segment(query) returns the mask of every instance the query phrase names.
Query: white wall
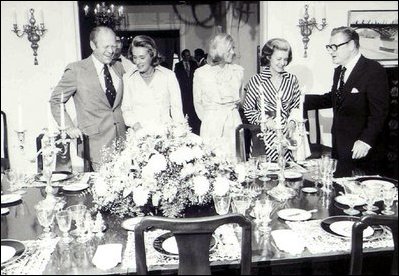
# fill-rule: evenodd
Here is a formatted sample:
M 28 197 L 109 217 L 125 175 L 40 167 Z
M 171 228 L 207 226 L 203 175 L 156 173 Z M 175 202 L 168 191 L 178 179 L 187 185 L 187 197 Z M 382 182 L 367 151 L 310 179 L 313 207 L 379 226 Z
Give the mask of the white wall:
M 9 136 L 9 149 L 11 166 L 25 169 L 32 172 L 36 172 L 36 163 L 27 161 L 33 158 L 36 150 L 35 141 L 36 136 L 40 134 L 41 130 L 48 125 L 47 120 L 47 105 L 50 93 L 50 87 L 56 85 L 62 75 L 66 65 L 70 62 L 80 59 L 79 33 L 77 31 L 77 21 L 75 14 L 77 5 L 76 1 L 1 1 L 1 109 L 7 113 Z M 30 8 L 35 8 L 35 17 L 40 18 L 40 10 L 43 11 L 45 26 L 48 30 L 39 42 L 38 55 L 39 65 L 33 65 L 33 52 L 26 37 L 19 38 L 11 31 L 13 22 L 13 11 L 17 13 L 18 24 L 21 30 L 23 24 L 27 24 L 27 13 Z M 26 155 L 22 157 L 18 148 L 15 130 L 18 123 L 18 102 L 20 102 L 23 112 L 23 125 L 26 130 Z M 68 103 L 68 111 L 74 115 L 73 103 Z
M 260 25 L 261 41 L 262 47 L 269 38 L 280 37 L 287 39 L 290 43 L 293 49 L 293 60 L 287 68 L 288 71 L 297 75 L 300 83 L 300 87 L 306 86 L 306 94 L 322 94 L 329 91 L 331 87 L 334 67 L 330 57 L 324 47 L 329 41 L 331 30 L 336 27 L 348 25 L 348 10 L 397 10 L 398 6 L 397 1 L 324 1 L 326 8 L 327 26 L 325 30 L 321 31 L 314 30 L 310 38 L 308 46 L 308 58 L 303 58 L 304 50 L 300 30 L 298 24 L 300 13 L 306 3 L 315 6 L 320 5 L 320 1 L 261 1 L 261 5 L 260 9 L 261 15 Z M 332 113 L 331 109 L 320 111 L 322 127 L 322 144 L 331 145 L 331 137 L 330 133 Z

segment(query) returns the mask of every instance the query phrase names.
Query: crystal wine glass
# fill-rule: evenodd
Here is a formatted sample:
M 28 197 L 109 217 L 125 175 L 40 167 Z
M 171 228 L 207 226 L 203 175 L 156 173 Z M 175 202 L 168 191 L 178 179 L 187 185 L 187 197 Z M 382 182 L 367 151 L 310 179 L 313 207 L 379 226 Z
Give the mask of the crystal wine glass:
M 397 194 L 398 191 L 397 191 L 396 187 L 386 187 L 382 188 L 382 195 L 384 203 L 384 209 L 381 213 L 385 215 L 394 215 L 395 213 L 392 209 L 393 202 L 396 194 Z
M 259 180 L 263 181 L 267 181 L 270 179 L 267 177 L 270 161 L 268 160 L 266 155 L 262 155 L 260 156 L 259 157 L 259 165 L 261 176 L 260 175 Z
M 69 229 L 70 231 L 72 219 L 72 214 L 70 210 L 61 210 L 56 213 L 56 218 L 59 228 L 63 233 L 63 237 L 61 240 L 62 242 L 66 244 L 70 243 L 73 240 L 68 234 Z
M 229 195 L 220 196 L 216 195 L 213 195 L 213 199 L 215 207 L 216 212 L 220 215 L 224 215 L 228 213 L 229 211 L 231 200 L 231 196 Z
M 240 195 L 234 195 L 232 199 L 233 205 L 232 203 L 234 211 L 241 214 L 245 216 L 246 215 L 246 211 L 249 207 L 251 202 L 248 196 Z
M 10 191 L 15 193 L 18 194 L 24 194 L 27 192 L 24 190 L 22 190 L 22 183 L 25 179 L 26 175 L 23 173 L 13 169 L 8 169 L 5 171 L 5 175 L 10 185 L 9 187 Z
M 80 236 L 83 231 L 82 228 L 82 223 L 84 219 L 85 213 L 87 209 L 88 208 L 84 205 L 82 204 L 78 204 L 76 205 L 72 205 L 66 208 L 66 210 L 70 210 L 72 215 L 72 220 L 74 220 L 75 221 L 76 229 L 72 230 L 70 233 L 73 235 Z
M 377 197 L 380 193 L 380 187 L 377 185 L 369 185 L 362 183 L 361 186 L 361 195 L 366 201 L 365 211 L 362 213 L 363 215 L 372 214 L 376 214 L 373 210 L 377 209 L 378 211 L 378 208 L 374 206 L 375 200 L 376 202 Z
M 343 210 L 345 214 L 352 215 L 356 215 L 360 213 L 360 211 L 355 209 L 354 208 L 357 200 L 359 200 L 359 194 L 361 193 L 360 189 L 361 189 L 360 183 L 357 181 L 346 181 L 343 186 L 345 194 L 345 196 L 347 200 L 347 204 L 349 207 L 349 209 L 345 209 Z
M 44 228 L 44 232 L 40 237 L 39 235 L 39 239 L 46 239 L 53 238 L 57 235 L 51 232 L 51 228 L 50 227 L 52 224 L 54 220 L 55 213 L 53 208 L 51 207 L 39 204 L 35 206 L 36 212 L 37 217 L 39 222 Z

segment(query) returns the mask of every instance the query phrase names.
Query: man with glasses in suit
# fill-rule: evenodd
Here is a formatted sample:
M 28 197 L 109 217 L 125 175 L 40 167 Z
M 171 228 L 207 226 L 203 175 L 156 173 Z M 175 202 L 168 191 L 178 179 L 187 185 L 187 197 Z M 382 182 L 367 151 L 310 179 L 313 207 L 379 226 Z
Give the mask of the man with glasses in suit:
M 335 176 L 351 176 L 353 172 L 359 170 L 371 174 L 380 174 L 384 165 L 385 153 L 382 137 L 384 125 L 389 109 L 389 100 L 388 83 L 385 69 L 377 62 L 364 57 L 359 50 L 359 35 L 355 30 L 349 27 L 340 27 L 332 30 L 329 44 L 325 48 L 331 56 L 334 64 L 338 65 L 335 69 L 331 91 L 323 95 L 306 95 L 305 102 L 305 110 L 333 108 L 333 119 L 331 131 L 332 135 L 332 157 L 338 159 L 338 165 Z

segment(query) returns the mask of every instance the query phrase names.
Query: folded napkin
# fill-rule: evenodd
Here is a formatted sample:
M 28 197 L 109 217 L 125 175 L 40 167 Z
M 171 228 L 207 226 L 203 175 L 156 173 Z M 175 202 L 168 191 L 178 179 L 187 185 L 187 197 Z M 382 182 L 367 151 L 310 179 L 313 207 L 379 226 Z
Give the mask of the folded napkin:
M 122 244 L 105 244 L 103 245 L 99 245 L 93 258 L 92 261 L 95 266 L 103 270 L 106 270 L 114 267 L 119 263 L 121 262 Z
M 278 229 L 280 230 L 275 230 L 271 232 L 271 234 L 278 249 L 289 253 L 294 255 L 302 253 L 304 249 L 304 241 L 293 231 L 289 229 Z

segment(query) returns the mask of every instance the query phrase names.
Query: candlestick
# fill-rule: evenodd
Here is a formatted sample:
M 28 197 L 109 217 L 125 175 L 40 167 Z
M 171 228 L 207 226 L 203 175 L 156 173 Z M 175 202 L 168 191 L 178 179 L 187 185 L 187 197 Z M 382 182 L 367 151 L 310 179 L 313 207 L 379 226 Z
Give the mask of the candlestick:
M 61 130 L 64 130 L 65 128 L 65 115 L 64 104 L 63 100 L 64 102 L 64 96 L 62 91 L 61 95 L 60 110 L 60 126 Z
M 280 91 L 278 91 L 276 97 L 276 127 L 277 129 L 281 129 L 282 125 L 281 124 L 281 104 Z
M 265 115 L 265 102 L 263 90 L 262 91 L 261 86 L 259 83 L 259 90 L 258 88 L 260 99 L 258 100 L 260 100 L 261 116 L 261 123 L 265 123 L 266 120 Z
M 299 109 L 299 113 L 301 117 L 302 120 L 303 116 L 303 109 L 305 97 L 306 86 L 303 86 L 300 92 L 301 94 L 300 93 Z

